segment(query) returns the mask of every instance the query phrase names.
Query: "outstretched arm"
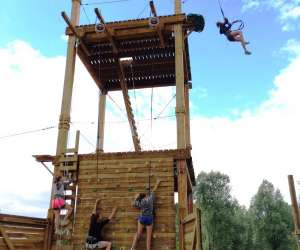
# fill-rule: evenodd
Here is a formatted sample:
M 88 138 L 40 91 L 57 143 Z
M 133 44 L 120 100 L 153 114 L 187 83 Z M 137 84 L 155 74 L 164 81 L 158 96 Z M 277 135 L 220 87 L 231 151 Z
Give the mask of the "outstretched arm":
M 158 179 L 155 186 L 152 191 L 152 192 L 156 192 L 157 189 L 161 181 Z
M 115 206 L 112 211 L 109 217 L 107 218 L 110 220 L 114 217 L 117 210 L 117 206 Z

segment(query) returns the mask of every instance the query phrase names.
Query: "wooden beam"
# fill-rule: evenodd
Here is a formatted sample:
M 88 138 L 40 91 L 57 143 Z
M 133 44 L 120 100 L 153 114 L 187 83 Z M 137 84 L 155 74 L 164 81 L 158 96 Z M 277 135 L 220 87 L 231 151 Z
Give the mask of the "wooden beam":
M 0 224 L 0 233 L 1 233 L 3 237 L 5 242 L 6 242 L 7 245 L 10 250 L 15 250 L 15 248 L 9 238 L 5 231 Z
M 104 150 L 104 134 L 105 120 L 105 116 L 106 98 L 106 93 L 100 92 L 99 95 L 98 114 L 98 122 L 97 141 L 97 146 L 96 151 L 100 151 L 103 152 Z
M 153 16 L 157 17 L 157 14 L 154 3 L 155 2 L 151 1 L 149 2 L 151 11 Z
M 119 67 L 118 71 L 118 75 L 120 79 L 120 83 L 122 90 L 122 92 L 126 109 L 128 119 L 131 130 L 132 137 L 135 149 L 135 151 L 141 151 L 140 141 L 138 135 L 135 121 L 131 105 L 130 99 L 128 94 L 128 90 L 125 78 L 123 66 L 121 62 L 119 61 L 118 63 Z
M 162 31 L 162 29 L 164 25 L 159 23 L 156 27 L 156 31 L 158 34 L 160 40 L 161 46 L 161 47 L 165 47 L 165 43 Z M 150 8 L 153 16 L 156 17 L 157 17 L 157 14 L 155 6 L 153 1 L 150 1 Z
M 199 208 L 195 207 L 196 219 L 197 232 L 196 236 L 197 234 L 197 239 L 196 250 L 202 250 L 202 232 L 201 211 Z
M 91 64 L 87 59 L 84 52 L 80 49 L 82 48 L 78 48 L 77 50 L 77 54 L 88 71 L 98 87 L 102 91 L 104 90 L 104 86 L 100 80 L 99 75 L 98 73 L 98 76 Z
M 61 14 L 63 18 L 73 33 L 80 42 L 79 45 L 83 50 L 86 55 L 89 56 L 90 56 L 90 54 L 82 39 L 81 39 L 79 34 L 77 33 L 76 29 L 72 24 L 70 20 L 65 12 L 61 12 Z
M 186 137 L 185 122 L 186 118 L 185 117 L 185 107 L 184 84 L 184 51 L 183 32 L 182 25 L 177 23 L 174 27 L 175 39 L 175 60 L 176 82 L 176 109 L 177 131 L 177 148 L 186 148 Z M 181 0 L 175 0 L 175 13 L 180 15 L 181 11 Z
M 104 19 L 99 11 L 99 9 L 97 8 L 94 9 L 96 15 L 100 21 L 104 26 L 104 31 L 113 48 L 114 53 L 118 53 L 118 50 L 114 39 L 108 27 L 107 27 Z
M 294 222 L 295 230 L 297 232 L 299 232 L 300 228 L 300 217 L 298 204 L 297 200 L 297 196 L 296 194 L 294 182 L 293 175 L 288 175 L 289 190 L 290 192 L 292 206 Z M 299 250 L 300 248 L 300 235 L 296 233 L 298 248 Z
M 69 36 L 68 40 L 68 44 L 66 60 L 65 73 L 63 92 L 62 100 L 60 117 L 59 124 L 59 129 L 57 141 L 56 154 L 59 155 L 64 151 L 67 145 L 67 141 L 70 124 L 70 113 L 71 109 L 72 97 L 74 78 L 76 58 L 76 36 Z M 71 21 L 70 22 L 74 27 L 79 24 L 80 10 L 80 1 L 72 1 Z M 82 46 L 79 47 L 82 48 Z
M 113 30 L 113 35 L 115 39 L 119 36 L 119 32 L 124 35 L 123 31 L 128 31 L 137 29 L 141 28 L 145 28 L 150 31 L 152 30 L 149 26 L 149 20 L 150 19 L 147 18 L 143 19 L 133 20 L 118 22 L 114 22 L 106 23 L 106 25 L 109 30 Z M 160 15 L 160 20 L 170 32 L 173 31 L 173 26 L 176 24 L 185 24 L 186 22 L 186 15 L 182 14 L 177 14 L 179 15 L 161 16 Z M 84 36 L 86 39 L 88 36 L 88 34 L 102 34 L 102 37 L 106 37 L 106 35 L 102 33 L 96 33 L 95 30 L 95 25 L 93 24 L 91 25 L 77 26 L 76 28 L 80 36 Z M 67 27 L 65 34 L 69 35 L 73 33 L 71 29 Z M 134 33 L 129 33 L 132 34 Z
M 186 145 L 188 149 L 192 149 L 191 141 L 190 128 L 190 116 L 189 99 L 189 92 L 190 86 L 189 84 L 185 84 L 185 106 L 186 112 L 185 119 L 186 141 Z

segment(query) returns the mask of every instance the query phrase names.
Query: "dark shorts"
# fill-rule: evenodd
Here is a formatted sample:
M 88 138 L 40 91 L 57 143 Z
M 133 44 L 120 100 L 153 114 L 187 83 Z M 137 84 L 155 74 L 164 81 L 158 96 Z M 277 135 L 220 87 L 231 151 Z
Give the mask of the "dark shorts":
M 229 33 L 227 33 L 226 36 L 228 40 L 233 42 L 236 41 L 234 37 L 235 36 L 233 36 Z
M 153 216 L 146 216 L 140 215 L 138 219 L 141 224 L 145 226 L 149 226 L 153 224 Z

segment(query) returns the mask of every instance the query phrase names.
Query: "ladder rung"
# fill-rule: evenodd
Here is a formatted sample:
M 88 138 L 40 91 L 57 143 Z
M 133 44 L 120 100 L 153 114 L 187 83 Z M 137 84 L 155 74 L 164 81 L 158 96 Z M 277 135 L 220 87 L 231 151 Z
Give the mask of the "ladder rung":
M 75 195 L 65 195 L 65 199 L 68 200 L 75 200 Z
M 77 153 L 77 149 L 75 148 L 70 148 L 66 149 L 65 153 Z
M 66 189 L 66 191 L 75 191 L 76 190 L 76 186 L 67 186 Z
M 73 155 L 75 156 L 71 156 L 61 157 L 59 160 L 60 163 L 67 162 L 73 162 L 78 161 L 78 155 Z
M 69 166 L 60 165 L 60 171 L 76 171 L 77 170 L 77 166 L 78 165 L 74 164 Z

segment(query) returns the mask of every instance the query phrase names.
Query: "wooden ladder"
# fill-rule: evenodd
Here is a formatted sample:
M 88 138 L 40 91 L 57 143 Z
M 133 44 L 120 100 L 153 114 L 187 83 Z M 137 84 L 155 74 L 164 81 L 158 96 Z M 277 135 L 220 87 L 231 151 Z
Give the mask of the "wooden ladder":
M 77 194 L 78 170 L 78 151 L 79 145 L 80 131 L 76 131 L 75 148 L 66 148 L 65 152 L 60 155 L 59 162 L 59 170 L 63 173 L 64 177 L 65 177 L 71 181 L 67 186 L 66 189 L 67 194 L 65 195 L 65 199 L 67 203 L 71 205 L 73 209 L 73 214 L 69 217 L 70 223 L 66 226 L 60 226 L 59 234 L 57 236 L 57 243 L 58 249 L 72 249 L 72 237 L 75 221 L 74 222 L 75 217 L 75 213 Z M 61 214 L 60 222 L 65 216 Z

